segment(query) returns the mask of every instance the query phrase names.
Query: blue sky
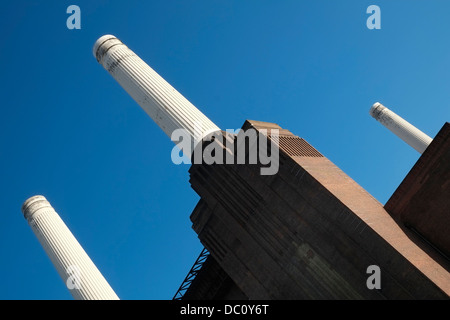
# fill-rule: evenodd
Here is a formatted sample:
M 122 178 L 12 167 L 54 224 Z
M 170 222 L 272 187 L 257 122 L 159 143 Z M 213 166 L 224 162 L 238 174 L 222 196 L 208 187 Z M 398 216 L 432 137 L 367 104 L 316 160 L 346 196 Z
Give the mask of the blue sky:
M 0 237 L 0 299 L 72 299 L 21 213 L 20 206 L 28 197 L 38 194 L 46 196 L 121 299 L 171 299 L 202 249 L 188 218 L 199 198 L 189 186 L 188 165 L 174 165 L 171 161 L 172 142 L 99 64 L 91 54 L 94 41 L 104 34 L 115 34 L 222 129 L 239 129 L 246 119 L 274 122 L 308 141 L 381 202 L 385 203 L 419 157 L 417 152 L 394 136 L 368 115 L 368 110 L 374 102 L 379 101 L 433 137 L 450 117 L 449 1 L 356 0 L 288 1 L 57 1 L 7 1 L 0 5 L 1 58 L 0 177 L 1 210 Z M 66 9 L 71 3 L 81 7 L 81 30 L 68 30 Z M 368 30 L 366 9 L 371 3 L 381 7 L 381 30 Z

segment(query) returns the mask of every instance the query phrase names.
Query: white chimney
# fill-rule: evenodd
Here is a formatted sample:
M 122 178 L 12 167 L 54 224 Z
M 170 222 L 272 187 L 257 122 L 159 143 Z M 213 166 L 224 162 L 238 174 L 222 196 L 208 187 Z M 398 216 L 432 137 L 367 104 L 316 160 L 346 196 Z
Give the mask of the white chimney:
M 145 111 L 170 138 L 173 131 L 177 129 L 184 129 L 190 134 L 192 143 L 191 151 L 194 150 L 195 143 L 211 132 L 220 130 L 216 125 L 167 82 L 123 43 L 113 35 L 104 35 L 97 40 L 93 48 L 93 54 L 98 61 Z M 190 157 L 191 153 L 186 156 Z
M 420 153 L 422 154 L 428 146 L 432 141 L 430 137 L 390 110 L 381 104 L 382 103 L 376 102 L 371 108 L 369 112 L 371 116 L 382 124 L 400 138 Z
M 34 196 L 25 201 L 22 207 L 22 211 L 33 231 L 71 293 L 74 299 L 79 300 L 118 300 L 118 297 L 65 224 L 44 196 Z

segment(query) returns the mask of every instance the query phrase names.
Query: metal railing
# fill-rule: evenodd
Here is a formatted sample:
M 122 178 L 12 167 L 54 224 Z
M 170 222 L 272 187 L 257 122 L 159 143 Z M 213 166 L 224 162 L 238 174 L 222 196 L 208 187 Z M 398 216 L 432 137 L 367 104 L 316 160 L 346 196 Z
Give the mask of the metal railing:
M 173 298 L 173 300 L 181 300 L 186 292 L 189 288 L 192 283 L 201 269 L 204 263 L 210 254 L 206 248 L 205 249 L 204 247 L 199 256 L 192 267 L 176 293 Z

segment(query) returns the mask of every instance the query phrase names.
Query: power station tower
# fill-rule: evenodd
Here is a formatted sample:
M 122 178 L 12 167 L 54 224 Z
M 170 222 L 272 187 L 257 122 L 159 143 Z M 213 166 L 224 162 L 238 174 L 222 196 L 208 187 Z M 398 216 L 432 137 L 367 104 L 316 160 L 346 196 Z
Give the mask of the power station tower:
M 377 104 L 371 113 L 423 154 L 422 159 L 430 159 L 439 164 L 437 171 L 423 172 L 424 165 L 412 173 L 437 179 L 432 185 L 420 185 L 428 180 L 411 178 L 411 183 L 395 194 L 396 201 L 390 202 L 389 211 L 365 190 L 305 140 L 273 123 L 247 120 L 242 127 L 242 132 L 257 132 L 258 139 L 245 147 L 245 159 L 268 148 L 261 136 L 278 146 L 270 152 L 276 152 L 279 168 L 275 174 L 261 175 L 261 168 L 267 164 L 260 159 L 255 163 L 241 163 L 235 147 L 240 135 L 226 135 L 222 138 L 210 138 L 206 134 L 219 131 L 218 127 L 164 80 L 116 37 L 109 35 L 98 38 L 93 50 L 96 59 L 169 136 L 177 129 L 185 129 L 191 136 L 205 138 L 200 146 L 205 150 L 214 145 L 216 155 L 222 153 L 233 160 L 224 164 L 194 161 L 189 171 L 191 187 L 202 197 L 190 217 L 199 239 L 211 254 L 206 259 L 202 252 L 201 267 L 196 263 L 196 276 L 184 294 L 185 299 L 405 299 L 450 298 L 450 267 L 445 255 L 449 250 L 449 233 L 442 225 L 448 225 L 448 190 L 450 186 L 438 172 L 448 172 L 449 161 L 443 161 L 450 153 L 450 130 L 447 124 L 432 142 Z M 415 216 L 420 206 L 409 207 L 412 198 L 427 201 L 429 193 L 434 194 L 437 202 L 445 204 L 420 217 Z M 368 272 L 375 266 L 380 271 L 381 287 L 368 285 Z M 442 186 L 442 190 L 432 190 L 437 184 Z M 416 198 L 418 189 L 426 192 Z M 227 147 L 227 141 L 233 141 L 232 147 Z M 417 222 L 427 220 L 425 227 Z M 192 147 L 199 147 L 197 138 Z
M 22 210 L 23 214 L 57 271 L 69 290 L 74 299 L 79 300 L 118 300 L 118 297 L 76 239 L 50 204 L 45 197 L 39 195 L 30 198 L 23 203 Z
M 192 142 L 191 149 L 192 152 L 197 142 L 210 133 L 221 130 L 215 124 L 166 81 L 132 51 L 118 39 L 114 36 L 110 35 L 105 35 L 97 40 L 93 48 L 93 53 L 98 62 L 102 65 L 142 108 L 170 138 L 173 132 L 177 129 L 182 129 L 189 133 Z M 188 158 L 192 154 L 186 154 Z
M 399 116 L 395 113 L 384 106 L 381 103 L 377 102 L 371 108 L 369 112 L 371 116 L 377 120 L 401 139 L 412 147 L 420 153 L 422 154 L 430 144 L 432 142 L 432 138 L 427 135 Z

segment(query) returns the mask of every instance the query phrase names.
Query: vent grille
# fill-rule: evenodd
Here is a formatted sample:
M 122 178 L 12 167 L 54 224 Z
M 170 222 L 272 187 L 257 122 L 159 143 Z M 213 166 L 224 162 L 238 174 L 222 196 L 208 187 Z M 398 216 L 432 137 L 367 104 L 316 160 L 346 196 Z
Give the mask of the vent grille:
M 308 157 L 323 157 L 323 155 L 319 152 L 307 142 L 303 139 L 298 137 L 279 136 L 279 145 L 280 149 L 287 153 L 287 154 L 291 156 Z

